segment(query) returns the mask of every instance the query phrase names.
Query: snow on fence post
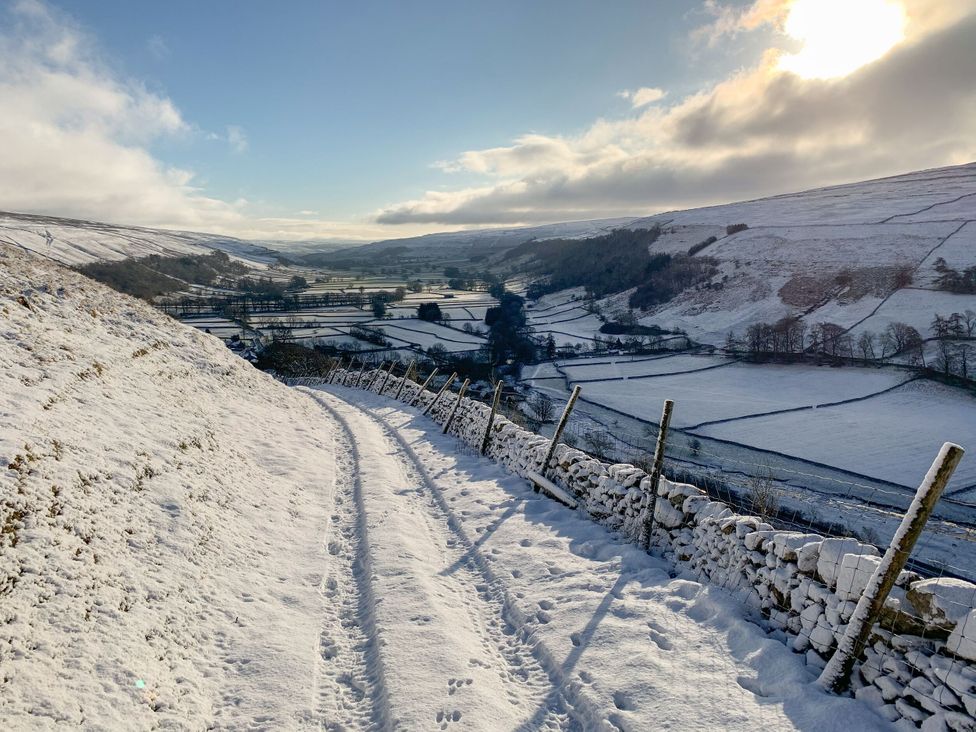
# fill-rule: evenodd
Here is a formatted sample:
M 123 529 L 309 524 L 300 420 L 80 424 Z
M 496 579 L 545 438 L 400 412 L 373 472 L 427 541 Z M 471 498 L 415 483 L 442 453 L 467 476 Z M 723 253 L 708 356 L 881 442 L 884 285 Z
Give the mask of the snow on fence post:
M 333 364 L 326 376 L 325 381 L 328 383 L 332 383 L 335 376 L 341 368 L 343 360 L 341 357 L 337 362 L 333 362 Z
M 372 390 L 380 376 L 383 368 L 385 364 L 385 361 L 381 361 L 379 368 L 375 369 L 370 379 L 369 378 L 368 386 L 363 386 L 367 390 Z
M 541 466 L 540 472 L 543 477 L 546 477 L 550 461 L 567 423 L 570 414 L 575 405 L 581 391 L 579 384 L 575 385 L 554 432 Z M 534 488 L 538 492 L 538 485 Z
M 411 401 L 409 406 L 414 406 L 417 402 L 426 389 L 430 382 L 435 378 L 438 373 L 439 369 L 435 368 L 427 378 L 421 386 L 420 389 Z
M 363 375 L 367 364 L 368 363 L 364 360 L 355 380 L 353 386 L 358 388 L 360 384 Z
M 415 363 L 415 360 L 411 360 L 403 377 L 395 395 L 393 398 L 399 400 L 403 389 L 409 378 Z
M 438 402 L 442 396 L 444 394 L 457 378 L 457 373 L 453 372 L 446 382 L 438 392 L 433 401 L 423 410 L 422 414 L 426 415 L 426 414 L 430 413 L 433 408 Z
M 460 390 L 459 390 L 457 399 L 445 423 L 442 434 L 447 434 L 458 408 L 462 401 L 465 392 L 470 382 L 470 378 L 466 378 L 462 384 Z
M 391 374 L 394 369 L 397 362 L 396 360 L 391 360 L 390 366 L 385 375 L 378 391 L 378 394 L 382 395 L 386 387 L 389 378 Z
M 349 364 L 347 367 L 346 372 L 342 377 L 342 379 L 340 383 L 344 386 L 349 386 L 352 380 L 353 376 L 352 372 L 355 360 L 351 355 Z
M 503 382 L 500 379 L 496 384 L 490 413 L 488 419 L 485 432 L 481 446 L 480 452 L 483 456 L 486 452 L 490 441 L 490 434 L 499 402 L 501 390 Z
M 906 562 L 934 507 L 964 453 L 960 446 L 947 442 L 942 447 L 918 489 L 882 560 L 875 570 L 860 599 L 837 649 L 819 676 L 818 685 L 836 693 L 843 693 L 849 686 L 854 664 L 863 652 L 871 631 L 879 616 L 890 591 Z
M 649 489 L 649 495 L 646 502 L 646 512 L 643 524 L 643 533 L 642 540 L 644 549 L 649 551 L 659 484 L 663 463 L 665 442 L 674 404 L 673 400 L 665 400 L 656 445 Z

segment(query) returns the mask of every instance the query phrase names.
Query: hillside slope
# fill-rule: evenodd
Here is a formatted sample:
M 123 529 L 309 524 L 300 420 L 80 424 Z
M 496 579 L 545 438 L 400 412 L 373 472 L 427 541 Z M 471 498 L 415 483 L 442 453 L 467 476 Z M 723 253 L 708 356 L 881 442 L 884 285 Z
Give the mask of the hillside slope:
M 68 265 L 80 265 L 96 261 L 117 260 L 151 255 L 172 256 L 209 254 L 214 250 L 220 250 L 258 266 L 275 261 L 275 252 L 258 244 L 219 235 L 109 224 L 72 219 L 4 212 L 0 211 L 0 241 Z
M 309 710 L 307 669 L 314 665 L 319 631 L 321 558 L 319 552 L 334 469 L 330 425 L 308 401 L 231 354 L 216 338 L 203 335 L 91 281 L 8 246 L 0 245 L 0 564 L 0 728 L 48 728 L 63 722 L 93 728 L 138 729 L 182 727 L 190 719 L 233 729 L 263 713 L 272 727 L 292 728 Z M 271 694 L 281 700 L 272 711 L 253 705 Z
M 633 222 L 632 227 L 660 224 L 664 232 L 651 250 L 679 254 L 713 236 L 718 240 L 694 255 L 717 258 L 720 270 L 707 286 L 687 291 L 671 302 L 643 313 L 641 323 L 685 328 L 695 339 L 721 345 L 730 329 L 741 335 L 747 326 L 758 321 L 772 322 L 789 314 L 803 315 L 808 323 L 830 321 L 856 332 L 866 328 L 878 333 L 891 321 L 906 321 L 925 333 L 934 314 L 976 310 L 976 295 L 953 294 L 934 290 L 935 260 L 942 256 L 952 268 L 961 269 L 976 264 L 976 163 L 726 205 L 666 213 Z M 625 306 L 625 295 L 606 302 L 608 311 L 618 311 Z M 748 229 L 727 236 L 726 226 L 746 223 Z

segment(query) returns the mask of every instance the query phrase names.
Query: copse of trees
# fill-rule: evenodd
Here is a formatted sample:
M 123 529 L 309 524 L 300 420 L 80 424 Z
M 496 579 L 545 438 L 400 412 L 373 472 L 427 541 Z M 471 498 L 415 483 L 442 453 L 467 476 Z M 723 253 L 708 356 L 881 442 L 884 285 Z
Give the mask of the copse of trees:
M 531 338 L 526 325 L 526 319 L 523 297 L 505 291 L 499 299 L 499 304 L 486 310 L 485 322 L 489 329 L 488 339 L 491 362 L 495 364 L 503 364 L 508 362 L 523 363 L 535 360 L 535 345 Z
M 819 322 L 808 327 L 798 316 L 787 316 L 773 323 L 760 322 L 750 325 L 740 341 L 732 331 L 727 336 L 724 350 L 754 360 L 801 360 L 806 356 L 829 357 L 839 362 L 860 362 L 866 364 L 880 364 L 894 357 L 903 357 L 909 365 L 930 376 L 939 376 L 947 380 L 958 378 L 968 380 L 973 379 L 974 343 L 976 339 L 976 312 L 969 310 L 962 313 L 956 312 L 947 315 L 935 314 L 930 324 L 928 341 L 935 344 L 935 356 L 931 363 L 926 361 L 926 339 L 918 329 L 904 322 L 891 322 L 880 334 L 866 329 L 854 336 L 844 327 L 835 323 Z
M 419 305 L 417 312 L 419 319 L 430 322 L 438 322 L 443 319 L 443 315 L 438 304 L 434 302 L 426 302 Z
M 945 259 L 940 256 L 933 265 L 938 275 L 936 282 L 938 289 L 961 294 L 976 294 L 976 264 L 960 271 L 948 266 Z
M 210 254 L 169 257 L 153 255 L 110 262 L 95 262 L 78 267 L 77 271 L 118 291 L 147 300 L 187 288 L 185 284 L 211 285 L 224 277 L 233 277 L 247 272 L 246 266 L 232 259 L 224 252 L 216 251 Z
M 601 297 L 639 285 L 650 262 L 649 247 L 660 237 L 660 229 L 656 227 L 648 229 L 618 229 L 606 235 L 579 240 L 559 239 L 527 242 L 507 252 L 505 257 L 510 261 L 528 258 L 526 268 L 530 273 L 544 276 L 529 286 L 528 296 L 534 300 L 547 293 L 575 287 L 584 287 L 592 296 Z
M 644 269 L 641 282 L 629 300 L 630 307 L 644 309 L 668 302 L 688 288 L 708 280 L 718 272 L 718 261 L 708 256 L 696 257 L 685 255 L 654 254 Z

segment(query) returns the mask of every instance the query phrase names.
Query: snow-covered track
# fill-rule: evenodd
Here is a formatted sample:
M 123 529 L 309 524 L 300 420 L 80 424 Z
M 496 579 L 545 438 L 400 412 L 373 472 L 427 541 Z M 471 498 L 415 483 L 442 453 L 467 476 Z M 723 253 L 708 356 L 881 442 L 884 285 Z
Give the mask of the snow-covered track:
M 577 729 L 562 699 L 562 683 L 554 683 L 533 652 L 533 644 L 523 631 L 527 624 L 479 554 L 474 542 L 466 536 L 419 460 L 399 436 L 368 413 L 335 396 L 317 392 L 315 399 L 335 418 L 343 433 L 338 442 L 348 444 L 352 460 L 339 469 L 354 471 L 359 488 L 358 510 L 371 503 L 361 535 L 367 543 L 360 561 L 374 573 L 364 589 L 378 604 L 372 623 L 378 646 L 377 667 L 390 670 L 373 677 L 378 688 L 389 684 L 392 712 L 383 719 L 389 726 L 410 729 L 444 728 L 457 721 L 465 729 Z M 390 525 L 398 518 L 413 526 L 412 536 Z M 400 652 L 406 642 L 413 650 L 413 663 Z M 383 523 L 376 523 L 376 514 L 384 514 Z M 383 657 L 397 660 L 395 669 Z

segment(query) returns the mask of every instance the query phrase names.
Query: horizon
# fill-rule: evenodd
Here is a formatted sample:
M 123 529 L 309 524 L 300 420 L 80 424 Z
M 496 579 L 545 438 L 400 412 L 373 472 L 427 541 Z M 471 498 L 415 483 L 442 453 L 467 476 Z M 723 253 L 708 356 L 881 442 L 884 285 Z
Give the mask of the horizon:
M 352 9 L 305 3 L 271 11 L 258 6 L 237 6 L 233 24 L 227 26 L 228 5 L 209 5 L 190 14 L 187 2 L 134 10 L 119 2 L 15 0 L 4 5 L 5 30 L 0 31 L 0 96 L 13 111 L 0 130 L 13 152 L 0 162 L 0 210 L 223 235 L 258 241 L 368 242 L 463 230 L 499 229 L 662 213 L 840 185 L 972 161 L 976 64 L 968 50 L 976 39 L 976 9 L 965 3 L 928 0 L 760 0 L 749 2 L 630 3 L 598 11 L 583 3 L 518 8 L 515 4 L 460 10 L 440 3 L 419 9 L 388 5 Z

